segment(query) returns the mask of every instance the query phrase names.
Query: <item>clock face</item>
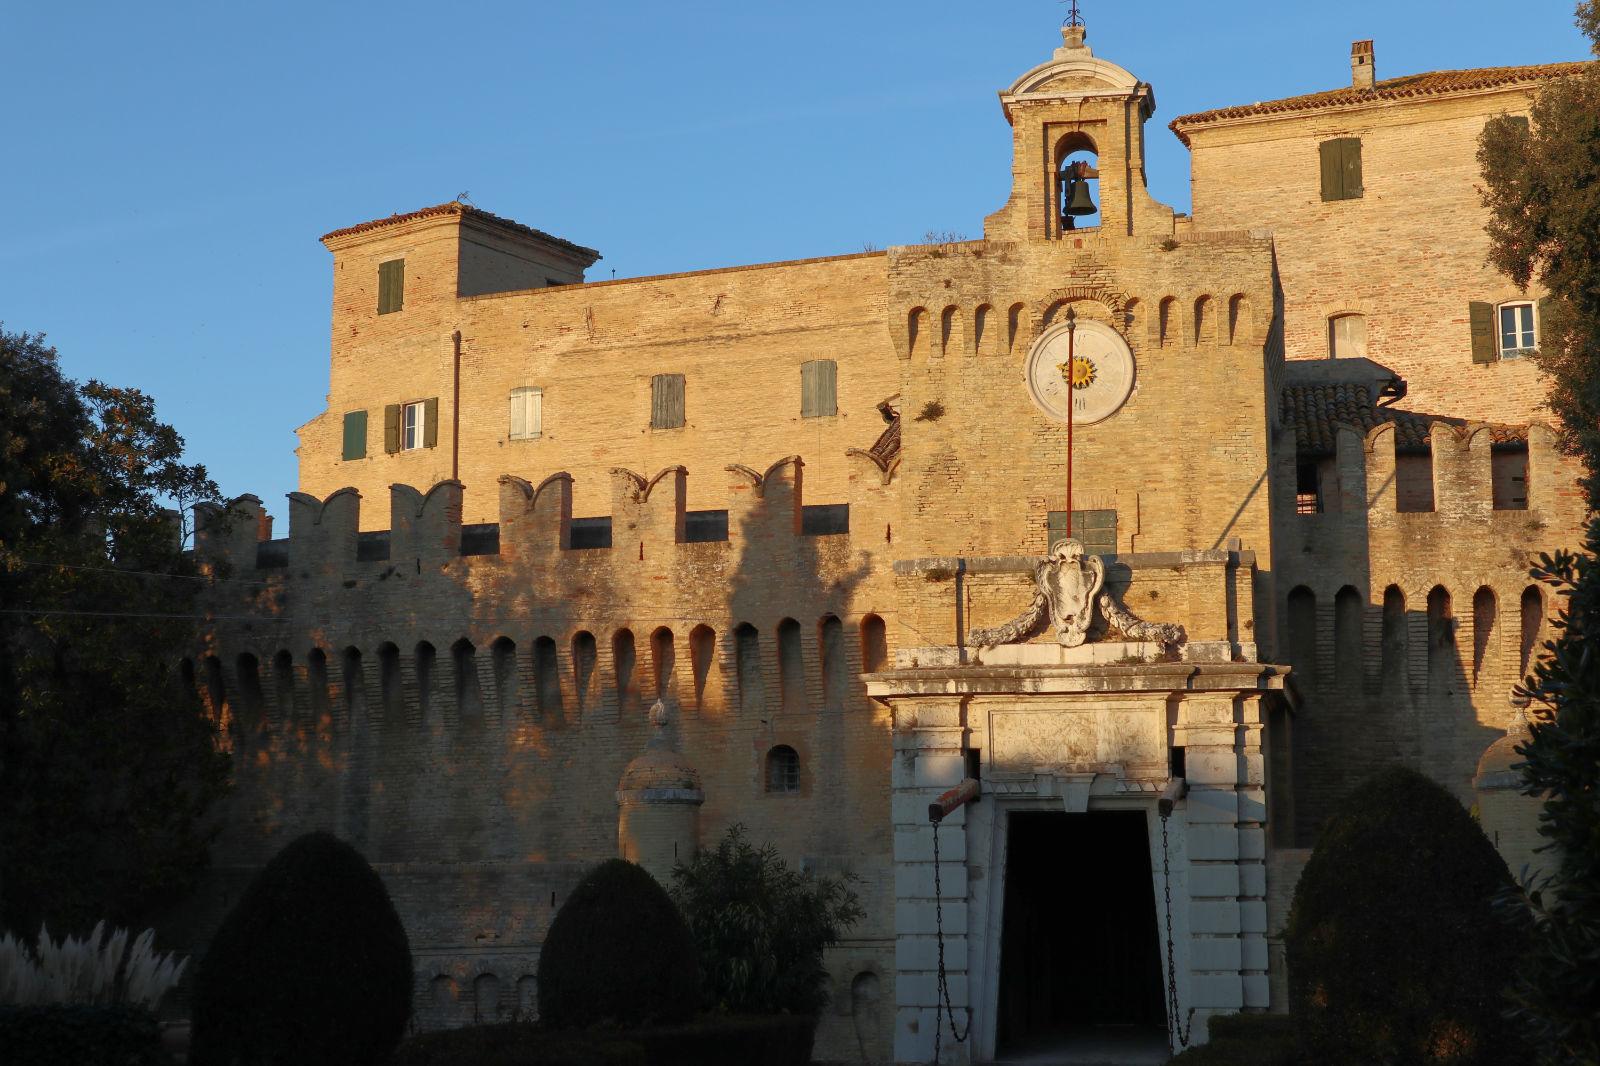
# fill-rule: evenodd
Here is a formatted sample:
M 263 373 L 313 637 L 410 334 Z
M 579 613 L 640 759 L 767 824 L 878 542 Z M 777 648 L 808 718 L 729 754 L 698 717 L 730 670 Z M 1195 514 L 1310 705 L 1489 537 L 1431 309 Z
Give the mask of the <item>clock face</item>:
M 1065 324 L 1054 325 L 1034 342 L 1025 365 L 1027 387 L 1034 402 L 1049 417 L 1066 422 L 1070 391 L 1073 423 L 1083 425 L 1098 423 L 1114 414 L 1128 398 L 1134 383 L 1134 361 L 1128 345 L 1112 326 L 1092 321 L 1079 321 L 1072 336 Z M 1069 345 L 1072 351 L 1071 386 L 1069 391 Z

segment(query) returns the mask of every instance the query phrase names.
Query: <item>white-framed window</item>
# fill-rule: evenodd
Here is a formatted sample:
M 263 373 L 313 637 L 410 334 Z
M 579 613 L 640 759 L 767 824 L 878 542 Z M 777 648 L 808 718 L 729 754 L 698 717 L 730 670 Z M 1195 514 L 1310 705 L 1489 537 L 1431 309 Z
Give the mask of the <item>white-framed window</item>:
M 419 449 L 425 446 L 426 421 L 425 401 L 415 401 L 403 405 L 402 410 L 401 450 Z
M 511 390 L 509 398 L 509 437 L 513 440 L 523 440 L 538 439 L 542 434 L 542 387 L 526 386 Z
M 1520 358 L 1537 350 L 1537 327 L 1535 305 L 1531 301 L 1501 304 L 1498 310 L 1499 352 L 1501 359 Z

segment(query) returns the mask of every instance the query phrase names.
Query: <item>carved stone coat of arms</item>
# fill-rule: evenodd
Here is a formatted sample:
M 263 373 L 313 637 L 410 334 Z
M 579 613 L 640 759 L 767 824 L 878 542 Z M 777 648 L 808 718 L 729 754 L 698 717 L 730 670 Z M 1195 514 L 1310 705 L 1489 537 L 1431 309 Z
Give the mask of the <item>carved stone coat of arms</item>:
M 1057 642 L 1066 648 L 1084 645 L 1098 608 L 1110 627 L 1129 640 L 1175 645 L 1185 642 L 1184 628 L 1179 624 L 1145 622 L 1104 591 L 1105 563 L 1099 556 L 1086 556 L 1081 542 L 1071 538 L 1056 544 L 1034 567 L 1035 596 L 1026 611 L 1001 626 L 971 630 L 968 643 L 983 648 L 1026 641 L 1047 617 L 1055 632 Z

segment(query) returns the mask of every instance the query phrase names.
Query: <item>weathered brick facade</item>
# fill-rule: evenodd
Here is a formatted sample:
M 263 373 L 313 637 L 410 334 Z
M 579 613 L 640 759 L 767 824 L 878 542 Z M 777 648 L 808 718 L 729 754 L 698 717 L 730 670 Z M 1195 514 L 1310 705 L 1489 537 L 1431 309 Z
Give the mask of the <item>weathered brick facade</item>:
M 356 843 L 390 884 L 418 957 L 418 1024 L 440 1026 L 527 1008 L 546 923 L 587 864 L 623 851 L 657 867 L 736 822 L 812 869 L 856 871 L 867 916 L 829 959 L 833 995 L 817 1043 L 820 1058 L 926 1061 L 934 1015 L 927 797 L 980 766 L 996 801 L 943 839 L 953 1000 L 979 1018 L 973 1062 L 994 1051 L 997 930 L 1003 812 L 1047 807 L 1153 813 L 1172 747 L 1185 750 L 1191 791 L 1174 853 L 1183 1004 L 1200 1012 L 1267 1007 L 1280 972 L 1267 948 L 1306 847 L 1342 790 L 1377 762 L 1407 760 L 1472 802 L 1479 760 L 1512 721 L 1508 697 L 1546 623 L 1549 605 L 1526 597 L 1529 556 L 1577 540 L 1583 504 L 1540 416 L 1541 388 L 1530 360 L 1472 361 L 1467 305 L 1516 296 L 1485 264 L 1473 142 L 1488 115 L 1519 111 L 1551 69 L 1357 90 L 1177 120 L 1194 154 L 1195 217 L 1176 217 L 1144 190 L 1143 136 L 1152 90 L 1068 34 L 1063 48 L 1001 95 L 1015 133 L 1012 196 L 979 241 L 624 281 L 582 283 L 595 252 L 456 203 L 328 234 L 335 276 L 329 409 L 300 429 L 301 482 L 280 541 L 253 496 L 225 535 L 202 528 L 198 552 L 229 566 L 212 631 L 189 664 L 200 698 L 227 723 L 238 775 L 212 886 L 185 914 L 197 945 L 253 870 L 296 833 L 325 826 Z M 1073 510 L 1116 513 L 1107 587 L 1130 609 L 1186 627 L 1183 654 L 1047 660 L 1048 634 L 985 666 L 967 635 L 1017 613 L 1066 495 L 1068 430 L 1029 399 L 1022 368 L 1033 342 L 1068 313 L 1118 330 L 1137 364 L 1134 390 L 1113 417 L 1073 432 Z M 1061 159 L 1088 146 L 1096 155 L 1099 225 L 1064 231 L 1057 208 Z M 1319 144 L 1360 137 L 1364 195 L 1326 202 L 1319 191 Z M 1364 313 L 1367 359 L 1326 360 L 1331 315 Z M 1500 790 L 1483 809 L 1519 855 L 1529 812 Z M 655 760 L 623 773 L 652 737 L 646 710 L 659 696 L 669 711 Z M 1091 721 L 1101 732 L 1089 762 L 1048 753 Z M 835 413 L 819 413 L 812 360 L 834 361 Z M 769 753 L 783 745 L 798 755 L 798 780 L 774 782 Z M 538 434 L 507 406 L 537 388 Z M 380 287 L 380 264 L 403 260 L 403 295 Z M 676 417 L 663 375 L 682 375 L 681 427 Z

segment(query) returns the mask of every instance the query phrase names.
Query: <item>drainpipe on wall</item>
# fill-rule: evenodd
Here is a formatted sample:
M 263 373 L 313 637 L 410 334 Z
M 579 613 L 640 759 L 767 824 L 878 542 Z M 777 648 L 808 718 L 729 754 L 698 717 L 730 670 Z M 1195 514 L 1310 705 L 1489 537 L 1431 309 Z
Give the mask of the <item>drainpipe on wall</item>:
M 462 333 L 457 329 L 453 334 L 454 359 L 453 364 L 452 427 L 452 461 L 451 476 L 452 480 L 458 480 L 459 476 L 460 381 L 461 371 L 461 351 Z

